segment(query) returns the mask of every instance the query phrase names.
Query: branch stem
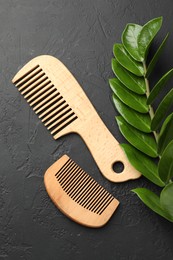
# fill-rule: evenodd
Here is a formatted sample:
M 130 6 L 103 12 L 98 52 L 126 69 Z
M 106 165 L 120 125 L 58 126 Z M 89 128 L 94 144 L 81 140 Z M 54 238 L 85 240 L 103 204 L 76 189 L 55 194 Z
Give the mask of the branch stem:
M 147 98 L 149 97 L 150 93 L 150 88 L 148 79 L 144 76 L 146 87 L 146 94 Z M 155 114 L 154 111 L 153 107 L 150 105 L 149 106 L 149 113 L 151 120 L 152 120 Z M 158 142 L 158 135 L 156 131 L 153 131 L 153 134 L 155 138 L 156 142 L 157 144 Z M 146 74 L 147 69 L 145 61 L 143 63 L 144 71 Z

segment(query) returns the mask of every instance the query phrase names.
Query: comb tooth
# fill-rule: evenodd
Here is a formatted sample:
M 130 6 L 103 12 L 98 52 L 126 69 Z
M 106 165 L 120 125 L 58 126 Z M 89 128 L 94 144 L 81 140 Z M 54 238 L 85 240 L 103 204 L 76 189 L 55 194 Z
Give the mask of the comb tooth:
M 17 86 L 21 85 L 20 84 L 20 82 L 22 82 L 25 77 L 26 79 L 29 74 L 30 76 L 35 69 L 36 71 L 38 67 L 39 69 L 39 65 L 37 65 L 35 66 L 27 72 L 21 77 L 18 79 L 12 82 Z
M 67 168 L 65 167 L 69 167 L 68 166 L 71 162 L 72 160 L 69 158 L 64 164 L 58 171 L 58 172 L 55 173 L 55 176 L 58 177 L 63 170 Z
M 66 192 L 70 190 L 70 188 L 73 184 L 73 182 L 74 184 L 76 177 L 77 179 L 80 174 L 81 168 L 77 165 L 74 163 L 75 167 L 74 167 L 72 172 L 71 170 L 71 174 L 68 179 L 64 180 L 63 181 L 63 187 L 66 191 Z
M 60 182 L 61 186 L 67 194 L 71 196 L 74 201 L 82 206 L 86 204 L 87 199 L 92 193 L 100 191 L 100 192 L 96 194 L 99 196 L 94 197 L 94 203 L 91 203 L 90 210 L 97 214 L 101 215 L 102 213 L 112 201 L 114 198 L 105 190 L 100 186 L 89 176 L 76 164 L 71 162 L 71 166 L 69 167 L 66 166 L 65 168 L 68 168 L 68 171 L 64 169 L 61 174 L 61 178 Z M 82 172 L 83 173 L 82 175 L 78 174 Z M 72 192 L 71 193 L 68 191 L 72 190 Z M 95 201 L 96 197 L 98 199 Z M 65 171 L 66 175 L 64 176 Z M 92 192 L 90 191 L 95 190 Z
M 60 171 L 56 177 L 60 184 L 61 182 L 61 181 L 66 175 L 67 173 L 68 175 L 68 170 L 70 167 L 70 170 L 72 166 L 73 168 L 73 161 L 70 161 L 65 168 L 61 171 Z
M 90 176 L 81 168 L 73 161 L 71 159 L 67 161 L 55 175 L 57 180 L 59 183 L 62 189 L 71 199 L 82 207 L 96 214 L 101 215 L 114 199 L 114 197 L 107 191 L 101 186 Z
M 36 114 L 39 114 L 39 117 L 45 125 L 51 132 L 52 135 L 57 136 L 62 129 L 64 133 L 66 127 L 71 123 L 78 118 L 70 107 L 61 95 L 57 90 L 54 85 L 46 74 L 39 65 L 36 65 L 26 73 L 17 80 L 13 81 L 18 88 L 18 89 L 27 101 L 32 107 Z
M 31 85 L 42 77 L 45 76 L 45 73 L 42 71 L 40 72 L 33 77 L 31 78 L 23 84 L 22 85 L 20 84 L 18 88 L 19 91 L 21 92 L 25 90 L 27 88 L 31 86 Z
M 83 182 L 84 178 L 86 178 L 86 175 L 85 170 L 84 172 L 83 170 L 79 172 L 79 174 L 72 185 L 71 186 L 68 192 L 69 196 L 73 198 L 73 196 L 77 190 L 81 185 Z
M 95 193 L 97 189 L 98 191 L 98 187 L 101 187 L 97 185 L 99 184 L 93 180 L 93 185 L 89 191 L 88 192 L 87 196 L 85 196 L 81 202 L 81 205 L 84 206 L 85 206 L 92 197 L 92 196 L 94 193 L 94 191 Z
M 47 126 L 48 131 L 49 130 L 51 129 L 60 123 L 61 121 L 66 120 L 66 118 L 72 115 L 73 114 L 74 114 L 71 109 L 72 108 L 68 108 L 67 106 L 67 108 L 63 110 L 54 117 L 52 119 L 53 123 L 51 125 Z
M 101 197 L 99 199 L 94 205 L 92 208 L 93 211 L 96 212 L 97 212 L 97 210 L 105 203 L 103 202 L 108 202 L 106 201 L 110 198 L 110 194 L 109 193 L 108 194 L 106 190 Z
M 91 205 L 95 199 L 96 195 L 100 193 L 102 189 L 102 188 L 97 182 L 97 184 L 91 193 L 89 198 L 87 199 L 82 203 L 85 208 L 88 208 L 90 204 Z
M 101 207 L 102 209 L 103 204 L 104 206 L 106 201 L 107 203 L 107 200 L 109 200 L 111 195 L 105 190 L 98 198 L 97 196 L 97 199 L 89 209 L 95 212 L 97 212 Z
M 46 91 L 37 98 L 31 102 L 30 101 L 30 105 L 34 108 L 32 109 L 35 110 L 40 107 L 42 102 L 45 103 L 53 97 L 59 94 L 55 88 L 54 89 L 53 85 L 49 84 L 51 85 L 51 88 Z
M 32 93 L 28 92 L 26 96 L 24 96 L 27 100 L 28 103 L 33 104 L 34 102 L 38 102 L 37 99 L 38 98 L 39 98 L 44 94 L 48 92 L 46 91 L 53 91 L 53 85 L 48 81 L 44 81 L 46 82 L 42 81 L 40 85 L 38 85 L 38 87 L 35 91 L 35 88 Z
M 45 122 L 45 126 L 51 125 L 49 124 L 52 123 L 56 119 L 60 117 L 65 113 L 72 110 L 68 105 L 63 103 L 62 105 L 55 110 L 56 111 L 55 116 L 54 116 L 49 120 Z
M 65 119 L 67 120 L 63 122 L 56 128 L 50 133 L 53 135 L 55 135 L 64 128 L 78 118 L 77 117 L 74 113 L 72 116 L 67 119 Z
M 71 177 L 71 173 L 75 170 L 76 165 L 73 163 L 64 173 L 59 179 L 59 181 L 61 184 L 62 187 L 66 181 L 67 180 L 69 180 L 67 179 Z
M 44 87 L 50 83 L 50 81 L 46 79 L 48 78 L 46 77 L 42 77 L 44 78 L 41 78 L 37 81 L 36 81 L 31 85 L 23 91 L 21 92 L 22 96 L 23 94 L 25 98 L 28 99 L 28 97 L 32 95 L 39 90 L 39 89 Z
M 72 181 L 75 177 L 78 172 L 79 168 L 75 163 L 73 169 L 71 169 L 71 171 L 69 175 L 70 176 L 68 176 L 61 181 L 62 188 L 65 190 L 69 187 L 68 186 Z
M 73 167 L 74 163 L 72 160 L 70 162 L 64 170 L 58 174 L 57 179 L 61 184 L 61 180 L 66 176 L 64 175 L 68 174 L 69 170 Z
M 17 83 L 16 84 L 17 87 L 19 87 L 24 84 L 36 75 L 42 71 L 43 70 L 39 67 L 38 67 L 35 69 L 26 76 L 21 80 Z
M 109 205 L 111 200 L 112 200 L 112 197 L 109 193 L 106 197 L 105 199 L 104 197 L 104 199 L 97 207 L 94 211 L 94 213 L 100 214 L 100 212 L 103 208 L 108 206 Z
M 79 167 L 77 168 L 76 168 L 72 175 L 71 177 L 70 175 L 71 179 L 70 177 L 64 185 L 63 188 L 67 193 L 68 195 L 76 185 L 76 184 L 82 177 L 83 173 L 82 175 L 82 171 Z
M 69 186 L 67 187 L 66 191 L 70 196 L 76 188 L 76 186 L 80 184 L 80 182 L 85 174 L 85 173 L 80 167 L 75 177 Z
M 75 192 L 75 196 L 72 195 L 72 199 L 74 199 L 77 204 L 78 202 L 81 206 L 84 199 L 85 200 L 88 196 L 90 193 L 91 189 L 95 187 L 93 179 L 89 176 L 88 176 L 87 180 L 86 178 L 83 184 L 78 191 L 76 195 L 76 189 Z M 99 196 L 96 197 L 98 197 L 96 203 L 95 202 L 90 206 L 90 210 L 96 212 L 94 213 L 100 214 L 101 209 L 103 210 L 102 213 L 106 207 L 110 204 L 112 200 L 112 196 L 105 190 L 102 187 L 101 192 L 101 194 L 99 191 Z
M 84 182 L 86 177 L 87 177 L 84 171 L 83 170 L 81 171 L 77 171 L 77 174 L 73 181 L 73 183 L 69 184 L 69 186 L 67 185 L 65 186 L 68 191 L 67 193 L 71 196 L 72 199 L 73 197 L 73 192 L 76 192 L 79 187 L 80 187 L 81 183 L 83 183 Z M 62 185 L 62 182 L 59 183 Z
M 43 100 L 37 105 L 34 107 L 34 109 L 37 114 L 41 112 L 42 111 L 43 111 L 53 103 L 56 103 L 54 102 L 58 101 L 59 97 L 60 97 L 60 93 L 56 91 L 56 93 L 53 92 L 50 96 L 49 94 L 49 97 Z
M 65 102 L 62 97 L 63 96 L 59 96 L 57 100 L 43 112 L 39 115 L 39 118 L 42 119 L 42 123 L 43 122 L 45 121 L 55 113 L 54 111 L 55 111 L 54 109 L 65 103 Z
M 81 203 L 81 201 L 86 195 L 89 188 L 90 190 L 90 185 L 92 185 L 92 180 L 90 176 L 89 177 L 87 182 L 86 182 L 84 187 L 79 193 L 75 199 L 75 200 L 77 203 Z
M 85 206 L 88 210 L 93 204 L 96 199 L 103 191 L 104 190 L 103 187 L 98 185 L 98 190 L 97 188 L 93 195 L 90 199 Z
M 110 204 L 114 199 L 113 195 L 112 197 L 107 204 L 98 211 L 98 214 L 101 215 L 104 211 Z
M 100 214 L 101 211 L 108 207 L 108 205 L 112 202 L 113 198 L 110 193 L 109 195 L 105 201 L 103 201 L 99 208 L 96 210 L 95 209 L 95 213 Z
M 44 118 L 43 117 L 42 121 L 46 126 L 50 124 L 47 124 L 47 122 L 50 122 L 51 123 L 54 117 L 57 117 L 58 118 L 57 120 L 57 124 L 60 120 L 61 121 L 61 116 L 63 116 L 63 113 L 60 112 L 67 107 L 69 106 L 67 105 L 66 105 L 64 101 L 61 101 L 60 105 L 60 107 L 58 103 L 58 108 L 53 110 L 53 111 Z M 58 121 L 59 117 L 60 119 L 59 121 Z
M 28 101 L 29 103 L 34 100 L 38 97 L 43 93 L 53 87 L 54 86 L 50 84 L 46 84 L 48 85 L 45 85 L 42 89 L 38 91 L 28 99 Z
M 93 189 L 95 189 L 96 184 L 94 180 L 91 178 L 91 182 L 89 183 L 87 188 L 85 192 L 84 194 L 83 192 L 81 199 L 80 200 L 80 204 L 83 205 L 86 201 L 88 198 L 89 197 L 91 196 L 91 191 L 92 193 Z
M 85 186 L 86 184 L 89 180 L 90 176 L 85 173 L 80 183 L 80 185 L 77 185 L 76 189 L 71 195 L 71 196 L 75 201 L 78 197 L 79 194 L 80 196 L 81 191 Z
M 89 207 L 87 207 L 89 210 L 94 211 L 96 204 L 97 203 L 101 200 L 99 199 L 102 199 L 106 191 L 103 189 L 101 190 L 100 190 L 99 194 L 96 194 L 95 198 Z

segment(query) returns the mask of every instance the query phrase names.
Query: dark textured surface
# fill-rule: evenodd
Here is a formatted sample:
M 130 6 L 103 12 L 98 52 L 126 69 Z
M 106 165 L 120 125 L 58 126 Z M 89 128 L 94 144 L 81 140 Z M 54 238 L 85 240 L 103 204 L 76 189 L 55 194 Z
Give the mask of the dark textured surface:
M 12 77 L 24 64 L 34 57 L 43 54 L 50 54 L 60 59 L 73 73 L 96 108 L 99 114 L 110 130 L 119 141 L 123 140 L 114 121 L 115 112 L 110 100 L 110 92 L 107 79 L 112 76 L 110 63 L 112 55 L 112 46 L 115 41 L 120 41 L 120 35 L 126 23 L 133 22 L 142 24 L 154 17 L 163 15 L 164 19 L 163 27 L 157 39 L 161 40 L 167 31 L 171 32 L 170 38 L 161 61 L 157 67 L 153 82 L 173 64 L 172 46 L 173 42 L 173 32 L 172 28 L 173 16 L 173 0 L 154 0 L 150 1 L 128 0 L 41 0 L 0 0 L 0 9 L 0 120 L 1 124 L 0 131 L 0 259 L 16 260 L 21 259 L 45 260 L 62 259 L 90 259 L 143 260 L 148 259 L 173 260 L 173 225 L 152 212 L 141 203 L 130 191 L 134 187 L 143 186 L 157 191 L 156 187 L 143 178 L 122 184 L 113 184 L 102 177 L 86 147 L 77 135 L 70 135 L 55 141 L 48 132 L 11 82 Z M 56 209 L 47 196 L 43 183 L 43 176 L 46 169 L 65 152 L 70 156 L 102 185 L 116 197 L 120 200 L 121 204 L 109 223 L 101 229 L 91 229 L 80 226 L 67 218 Z

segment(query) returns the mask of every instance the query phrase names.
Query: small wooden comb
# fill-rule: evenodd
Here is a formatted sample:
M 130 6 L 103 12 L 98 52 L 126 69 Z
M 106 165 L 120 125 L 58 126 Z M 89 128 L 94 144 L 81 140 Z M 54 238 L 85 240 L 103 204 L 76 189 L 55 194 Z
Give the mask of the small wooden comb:
M 120 182 L 132 179 L 140 178 L 140 173 L 132 167 L 116 139 L 112 135 L 106 127 L 100 118 L 89 100 L 76 80 L 66 67 L 57 59 L 48 55 L 44 55 L 35 58 L 25 65 L 15 76 L 12 81 L 36 113 L 54 137 L 56 139 L 68 133 L 74 132 L 79 134 L 83 139 L 88 147 L 100 170 L 105 177 L 111 181 L 116 182 Z M 113 166 L 116 161 L 123 163 L 124 169 L 120 174 L 114 173 Z
M 66 155 L 64 155 L 49 168 L 46 172 L 44 176 L 44 181 L 47 192 L 54 203 L 63 213 L 76 222 L 83 225 L 91 227 L 100 227 L 106 224 L 116 209 L 119 203 L 114 197 L 101 186 L 72 160 Z

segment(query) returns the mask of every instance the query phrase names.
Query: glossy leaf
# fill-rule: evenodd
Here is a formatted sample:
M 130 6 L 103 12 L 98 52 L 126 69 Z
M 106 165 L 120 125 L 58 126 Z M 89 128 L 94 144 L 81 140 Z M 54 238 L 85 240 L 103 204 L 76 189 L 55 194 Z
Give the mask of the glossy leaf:
M 140 32 L 141 32 L 142 26 L 135 24 L 134 24 L 131 23 L 126 25 L 125 29 L 122 34 L 122 42 L 124 46 L 131 56 L 137 61 L 143 61 L 143 57 L 139 54 L 138 47 L 137 39 Z
M 130 143 L 136 148 L 142 152 L 150 156 L 151 157 L 157 157 L 157 146 L 155 141 L 153 137 L 149 134 L 144 133 L 136 129 L 128 124 L 121 116 L 117 116 L 116 119 L 117 123 L 122 134 L 126 139 L 129 143 Z
M 173 69 L 169 70 L 166 74 L 165 73 L 162 77 L 156 84 L 153 88 L 147 100 L 147 104 L 152 104 L 152 103 L 159 93 L 163 88 L 168 81 L 173 75 Z
M 166 211 L 171 217 L 171 218 L 173 222 L 173 183 L 171 183 L 167 185 L 162 191 L 160 197 L 160 201 L 162 208 L 164 208 Z
M 166 119 L 163 124 L 159 135 L 158 144 L 158 153 L 161 155 L 166 147 L 171 141 L 172 139 L 173 141 L 173 113 L 171 113 Z
M 141 31 L 138 36 L 137 43 L 138 41 L 138 48 L 140 55 L 143 59 L 143 60 L 146 59 L 147 53 L 148 53 L 148 49 L 152 41 L 160 29 L 162 24 L 162 17 L 158 17 L 158 18 L 153 19 L 148 22 L 142 27 Z
M 117 78 L 129 89 L 134 92 L 138 94 L 144 94 L 146 90 L 146 86 L 145 83 L 144 78 L 138 77 L 130 72 L 123 68 L 119 62 L 114 58 L 113 60 L 112 58 L 112 69 Z
M 114 78 L 109 80 L 109 83 L 112 90 L 120 100 L 128 106 L 141 113 L 147 113 L 149 109 L 149 107 L 146 103 L 146 96 L 137 94 L 131 91 L 124 86 L 117 78 Z
M 166 183 L 173 177 L 173 139 L 167 146 L 164 151 L 159 162 L 158 166 L 158 170 L 160 178 Z
M 150 126 L 151 122 L 150 116 L 147 114 L 142 114 L 133 110 L 123 103 L 120 100 L 114 93 L 113 96 L 113 102 L 117 110 L 128 123 L 138 129 L 142 131 L 147 133 L 151 132 Z
M 147 80 L 154 68 L 163 50 L 168 38 L 168 33 L 155 53 L 146 71 L 147 56 L 149 48 L 154 38 L 160 29 L 162 24 L 162 17 L 158 17 L 150 21 L 143 26 L 132 24 L 128 24 L 122 34 L 122 44 L 115 44 L 113 50 L 115 58 L 112 61 L 112 69 L 117 78 L 108 80 L 113 93 L 113 101 L 116 108 L 121 116 L 117 116 L 116 118 L 119 129 L 129 144 L 120 144 L 125 153 L 130 163 L 142 174 L 152 182 L 161 187 L 165 187 L 162 192 L 160 197 L 148 190 L 143 188 L 133 190 L 148 207 L 168 220 L 173 222 L 173 192 L 172 183 L 168 191 L 169 183 L 173 177 L 173 113 L 166 119 L 162 126 L 157 143 L 150 133 L 156 131 L 159 127 L 169 109 L 173 104 L 173 89 L 166 95 L 160 103 L 151 122 L 149 109 L 152 103 L 161 91 L 168 81 L 173 75 L 173 69 L 167 72 L 156 84 L 150 93 L 149 84 L 146 87 Z M 152 160 L 161 154 L 159 165 Z M 149 92 L 150 94 L 148 98 L 147 98 Z
M 145 75 L 147 79 L 149 77 L 155 66 L 164 48 L 169 35 L 168 33 L 166 36 L 159 47 L 152 59 L 149 64 L 147 70 L 146 75 Z
M 113 51 L 114 55 L 119 63 L 125 68 L 129 71 L 138 76 L 143 76 L 144 74 L 144 70 L 142 64 L 143 63 L 138 62 L 131 57 L 123 46 L 122 44 L 114 44 Z
M 132 190 L 141 200 L 144 204 L 156 213 L 163 217 L 172 222 L 173 220 L 173 219 L 170 215 L 170 214 L 165 211 L 161 204 L 159 196 L 156 195 L 156 194 L 149 190 L 145 188 L 137 188 Z
M 164 98 L 158 107 L 155 113 L 155 115 L 152 120 L 151 124 L 151 128 L 152 130 L 156 130 L 158 129 L 162 119 L 163 119 L 165 115 L 169 109 L 173 104 L 173 90 L 172 88 Z
M 121 146 L 125 153 L 128 159 L 133 166 L 144 176 L 152 182 L 161 187 L 162 187 L 165 185 L 163 181 L 160 178 L 158 174 L 158 170 L 157 166 L 150 157 L 149 157 L 145 155 L 139 151 L 135 149 L 135 148 L 128 144 L 121 144 Z

